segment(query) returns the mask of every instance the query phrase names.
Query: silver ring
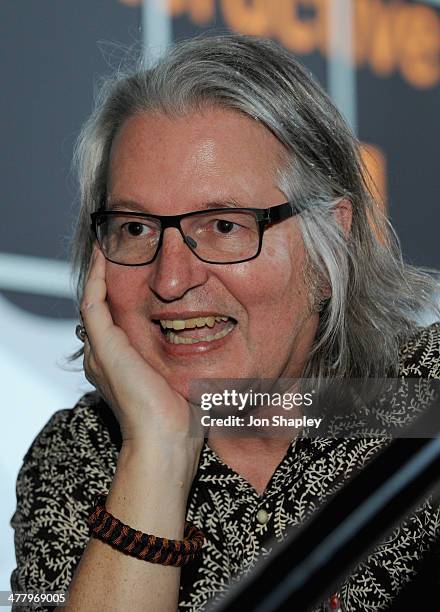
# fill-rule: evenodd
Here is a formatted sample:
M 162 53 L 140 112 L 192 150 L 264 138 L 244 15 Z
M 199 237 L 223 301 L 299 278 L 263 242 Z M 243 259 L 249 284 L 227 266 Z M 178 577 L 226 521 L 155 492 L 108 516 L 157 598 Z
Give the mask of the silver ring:
M 87 336 L 86 330 L 84 326 L 80 324 L 78 324 L 75 329 L 75 333 L 77 337 L 80 341 L 84 343 Z

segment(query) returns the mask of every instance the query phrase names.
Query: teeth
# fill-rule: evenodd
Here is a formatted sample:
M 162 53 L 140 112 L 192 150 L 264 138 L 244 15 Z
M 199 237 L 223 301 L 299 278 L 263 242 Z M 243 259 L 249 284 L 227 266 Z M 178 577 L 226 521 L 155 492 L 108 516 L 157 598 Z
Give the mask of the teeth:
M 234 323 L 229 322 L 224 329 L 219 332 L 213 335 L 209 335 L 202 338 L 198 338 L 184 337 L 178 335 L 172 332 L 167 333 L 166 337 L 167 341 L 173 344 L 194 344 L 200 342 L 208 342 L 219 339 L 224 337 L 231 332 L 234 327 Z
M 177 331 L 185 329 L 192 329 L 207 326 L 211 328 L 215 326 L 215 322 L 228 321 L 228 316 L 218 315 L 217 316 L 213 316 L 193 318 L 184 320 L 160 320 L 160 323 L 163 329 L 173 329 Z
M 172 326 L 170 326 L 176 330 L 180 330 L 185 329 L 185 321 L 183 320 L 173 320 L 172 322 Z

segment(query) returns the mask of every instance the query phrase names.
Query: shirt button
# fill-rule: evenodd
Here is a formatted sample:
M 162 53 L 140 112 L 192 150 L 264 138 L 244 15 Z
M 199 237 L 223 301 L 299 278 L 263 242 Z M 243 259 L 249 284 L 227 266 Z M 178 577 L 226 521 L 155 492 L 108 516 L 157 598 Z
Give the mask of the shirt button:
M 261 509 L 257 512 L 256 517 L 257 521 L 262 525 L 265 525 L 267 522 L 269 517 L 267 512 L 265 509 Z

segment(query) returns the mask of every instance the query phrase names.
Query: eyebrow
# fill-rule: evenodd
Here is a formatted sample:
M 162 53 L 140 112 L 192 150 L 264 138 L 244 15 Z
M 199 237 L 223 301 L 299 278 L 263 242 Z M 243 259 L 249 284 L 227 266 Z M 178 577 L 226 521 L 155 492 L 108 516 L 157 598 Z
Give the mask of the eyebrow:
M 145 214 L 156 214 L 146 209 L 146 206 L 134 200 L 117 199 L 115 200 L 105 202 L 105 209 L 111 211 L 122 209 Z M 204 202 L 200 204 L 198 210 L 206 210 L 217 208 L 238 208 L 244 206 L 233 198 L 225 200 L 217 200 Z

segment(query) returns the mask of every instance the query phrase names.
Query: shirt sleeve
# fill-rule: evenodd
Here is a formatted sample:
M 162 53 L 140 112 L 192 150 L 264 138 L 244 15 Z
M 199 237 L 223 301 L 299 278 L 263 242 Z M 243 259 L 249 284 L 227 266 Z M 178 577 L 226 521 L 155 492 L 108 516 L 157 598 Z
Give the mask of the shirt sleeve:
M 92 510 L 96 494 L 108 489 L 112 477 L 99 460 L 99 450 L 91 443 L 98 438 L 92 430 L 98 425 L 89 418 L 89 423 L 72 409 L 55 413 L 33 442 L 25 457 L 18 475 L 16 490 L 17 506 L 10 523 L 13 528 L 16 554 L 16 566 L 11 576 L 11 588 L 13 592 L 28 593 L 32 591 L 40 593 L 51 591 L 64 592 L 68 590 L 72 577 L 89 539 L 87 519 Z M 13 610 L 36 610 L 33 608 L 15 604 Z M 41 605 L 36 609 L 53 611 L 53 607 Z

